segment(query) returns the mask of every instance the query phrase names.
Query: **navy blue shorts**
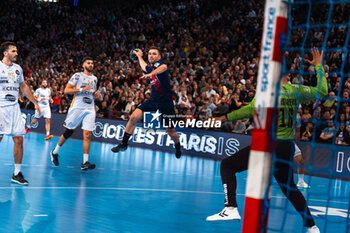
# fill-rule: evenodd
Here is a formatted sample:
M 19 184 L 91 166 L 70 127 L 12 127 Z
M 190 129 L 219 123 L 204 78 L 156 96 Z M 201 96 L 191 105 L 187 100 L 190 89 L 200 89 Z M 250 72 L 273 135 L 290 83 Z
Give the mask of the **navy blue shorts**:
M 153 112 L 157 111 L 157 110 L 164 115 L 175 115 L 173 100 L 171 99 L 168 101 L 164 101 L 160 102 L 152 99 L 149 99 L 147 100 L 138 106 L 136 107 L 138 108 L 144 112 Z

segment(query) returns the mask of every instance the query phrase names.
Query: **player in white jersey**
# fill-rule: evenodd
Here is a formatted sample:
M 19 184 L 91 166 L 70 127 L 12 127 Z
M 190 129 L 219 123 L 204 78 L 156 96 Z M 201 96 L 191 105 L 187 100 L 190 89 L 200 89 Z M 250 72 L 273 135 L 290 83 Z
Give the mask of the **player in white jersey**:
M 304 181 L 304 170 L 302 166 L 304 165 L 304 160 L 300 149 L 295 142 L 295 150 L 294 157 L 294 161 L 299 167 L 297 168 L 298 180 L 297 187 L 302 188 L 310 188 L 308 184 Z M 300 141 L 300 136 L 301 118 L 299 114 L 299 112 L 296 117 L 295 133 L 296 137 L 296 141 Z
M 25 123 L 22 118 L 18 101 L 19 89 L 34 105 L 40 116 L 41 114 L 41 110 L 30 89 L 24 81 L 23 72 L 22 68 L 17 64 L 13 63 L 17 60 L 18 53 L 16 44 L 12 42 L 5 42 L 1 44 L 1 53 L 3 57 L 0 63 L 0 142 L 4 135 L 12 136 L 14 143 L 14 155 L 15 169 L 11 180 L 16 183 L 25 185 L 29 183 L 24 178 L 21 170 L 21 166 L 23 155 L 23 136 L 25 133 Z
M 50 128 L 51 110 L 50 105 L 53 101 L 51 97 L 51 92 L 50 88 L 47 87 L 47 81 L 43 80 L 41 84 L 41 87 L 36 90 L 34 94 L 34 96 L 38 102 L 39 105 L 42 112 L 42 115 L 45 119 L 45 123 L 46 135 L 45 140 L 53 139 L 53 135 L 50 134 Z M 29 130 L 33 124 L 37 123 L 40 117 L 38 111 L 35 111 L 34 119 L 29 124 L 26 129 L 26 133 L 29 133 Z
M 82 170 L 94 169 L 96 164 L 92 164 L 88 161 L 91 137 L 93 131 L 95 127 L 95 122 L 96 114 L 94 102 L 94 98 L 100 99 L 100 93 L 97 89 L 97 79 L 92 73 L 94 68 L 93 59 L 88 57 L 83 59 L 83 65 L 84 71 L 74 74 L 69 81 L 65 89 L 65 94 L 75 94 L 73 99 L 65 121 L 64 123 L 65 131 L 61 136 L 58 143 L 55 148 L 50 154 L 52 163 L 56 166 L 59 166 L 58 155 L 60 148 L 73 133 L 75 128 L 77 128 L 82 122 L 83 136 L 83 162 L 81 166 Z

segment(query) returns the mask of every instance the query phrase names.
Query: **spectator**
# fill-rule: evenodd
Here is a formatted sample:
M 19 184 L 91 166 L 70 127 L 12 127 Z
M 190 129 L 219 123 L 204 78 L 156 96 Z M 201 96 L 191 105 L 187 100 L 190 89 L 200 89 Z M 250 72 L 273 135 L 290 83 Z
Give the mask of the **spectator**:
M 101 104 L 101 108 L 98 110 L 97 115 L 98 117 L 103 118 L 108 118 L 109 116 L 109 111 L 107 106 L 107 102 L 105 101 L 104 100 Z
M 346 129 L 343 136 L 343 140 L 342 145 L 344 145 L 349 146 L 350 144 L 350 125 L 349 123 L 346 127 Z
M 210 84 L 208 90 L 204 93 L 206 93 L 206 97 L 209 98 L 212 96 L 215 96 L 217 94 L 215 90 L 213 88 L 213 84 Z
M 129 115 L 131 115 L 132 111 L 132 106 L 136 105 L 135 104 L 132 99 L 132 97 L 128 97 L 128 101 L 126 105 L 124 110 L 122 110 L 123 115 L 122 116 L 121 118 L 125 120 L 128 119 Z
M 322 132 L 320 136 L 321 142 L 326 143 L 332 143 L 332 141 L 334 134 L 334 125 L 333 121 L 328 121 L 328 127 L 325 128 Z
M 301 119 L 302 117 L 302 121 L 306 123 L 306 122 L 310 121 L 308 120 L 311 119 L 312 116 L 311 115 L 309 112 L 309 108 L 307 107 L 306 106 L 303 110 L 304 114 L 303 112 Z
M 301 139 L 303 141 L 310 141 L 308 142 L 312 141 L 313 127 L 313 123 L 309 122 L 309 124 L 308 122 L 305 130 L 302 134 Z
M 210 108 L 208 106 L 208 101 L 205 101 L 204 106 L 202 106 L 199 110 L 199 119 L 204 120 L 210 117 L 212 117 L 212 112 Z
M 344 136 L 346 129 L 344 124 L 340 124 L 340 126 L 337 133 L 335 144 L 338 145 L 343 145 L 344 140 Z
M 56 92 L 53 98 L 52 109 L 53 112 L 59 112 L 60 105 L 61 99 L 60 95 L 58 94 L 61 94 Z
M 213 115 L 216 116 L 221 116 L 227 114 L 229 111 L 229 107 L 226 102 L 225 99 L 225 97 L 223 97 L 218 103 L 216 110 L 216 111 L 213 112 Z

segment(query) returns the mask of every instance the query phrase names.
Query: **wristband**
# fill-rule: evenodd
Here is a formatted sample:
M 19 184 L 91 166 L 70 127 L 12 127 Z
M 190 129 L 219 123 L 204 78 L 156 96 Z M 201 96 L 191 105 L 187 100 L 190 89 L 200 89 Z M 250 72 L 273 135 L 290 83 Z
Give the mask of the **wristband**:
M 81 88 L 80 87 L 79 92 L 82 92 L 83 88 Z

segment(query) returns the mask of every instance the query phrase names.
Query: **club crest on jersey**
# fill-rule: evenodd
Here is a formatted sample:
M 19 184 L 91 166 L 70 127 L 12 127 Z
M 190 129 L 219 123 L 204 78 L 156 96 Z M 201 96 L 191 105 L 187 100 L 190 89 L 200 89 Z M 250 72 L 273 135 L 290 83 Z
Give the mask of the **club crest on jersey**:
M 160 64 L 161 63 L 157 62 L 154 64 L 154 68 L 155 66 L 156 68 L 160 66 Z
M 16 70 L 15 72 L 19 77 L 20 73 L 19 70 Z
M 11 79 L 13 83 L 16 83 L 18 80 L 19 79 L 17 75 L 17 78 L 14 72 L 9 72 L 8 75 L 10 79 Z

